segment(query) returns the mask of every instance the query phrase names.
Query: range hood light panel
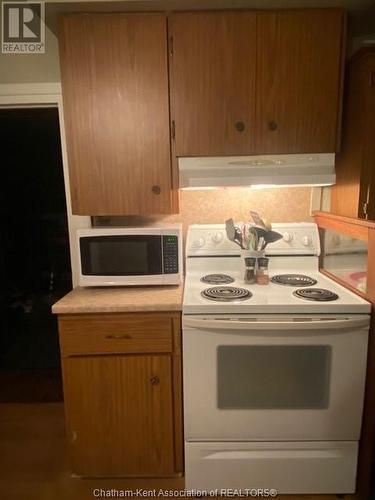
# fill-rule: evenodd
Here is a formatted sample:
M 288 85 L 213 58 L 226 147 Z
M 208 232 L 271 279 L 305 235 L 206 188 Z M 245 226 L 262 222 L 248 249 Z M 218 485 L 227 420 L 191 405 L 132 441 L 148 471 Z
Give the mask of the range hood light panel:
M 246 157 L 193 157 L 189 158 L 183 157 L 179 158 L 180 189 L 204 189 L 208 188 L 217 189 L 221 187 L 250 187 L 262 186 L 259 188 L 289 186 L 328 186 L 335 183 L 335 172 L 334 168 L 335 158 L 334 153 L 308 155 L 304 154 L 269 155 Z
M 272 160 L 264 159 L 260 159 L 258 160 L 246 160 L 232 161 L 228 162 L 229 165 L 240 166 L 268 166 L 281 165 L 285 163 L 285 161 L 280 159 Z
M 186 186 L 186 187 L 179 188 L 184 191 L 203 191 L 220 190 L 224 190 L 229 188 L 233 186 Z
M 183 191 L 208 191 L 223 190 L 241 188 L 247 188 L 253 190 L 271 189 L 278 188 L 308 187 L 326 187 L 334 185 L 330 183 L 322 184 L 318 184 L 256 184 L 252 185 L 216 186 L 189 187 L 179 188 Z
M 327 187 L 333 185 L 329 183 L 330 184 L 287 184 L 283 185 L 271 184 L 262 184 L 248 186 L 253 190 L 256 190 L 278 188 L 283 188 L 304 187 Z

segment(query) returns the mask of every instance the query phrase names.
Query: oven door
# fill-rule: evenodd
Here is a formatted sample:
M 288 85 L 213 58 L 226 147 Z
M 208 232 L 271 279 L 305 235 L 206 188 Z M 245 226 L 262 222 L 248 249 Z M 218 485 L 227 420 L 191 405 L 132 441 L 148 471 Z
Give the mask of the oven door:
M 327 440 L 359 440 L 365 381 L 369 317 L 365 315 L 347 317 L 326 315 L 309 317 L 278 315 L 280 316 L 213 317 L 183 316 L 184 393 L 185 435 L 187 441 L 237 441 L 256 440 L 260 441 Z

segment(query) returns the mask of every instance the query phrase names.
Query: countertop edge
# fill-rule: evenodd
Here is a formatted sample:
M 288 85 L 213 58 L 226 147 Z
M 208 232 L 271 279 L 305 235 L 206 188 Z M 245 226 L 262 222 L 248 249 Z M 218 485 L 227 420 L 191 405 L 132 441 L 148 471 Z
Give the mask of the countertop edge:
M 173 303 L 174 304 L 164 304 L 160 307 L 156 306 L 145 306 L 141 305 L 137 306 L 113 307 L 80 307 L 62 306 L 52 307 L 52 314 L 56 315 L 67 314 L 90 314 L 113 313 L 120 313 L 143 312 L 166 312 L 170 311 L 177 312 L 182 312 L 182 303 L 181 305 Z
M 184 288 L 183 284 L 171 287 L 160 287 L 156 288 L 152 287 L 127 288 L 111 288 L 101 289 L 77 287 L 72 290 L 59 300 L 52 305 L 51 310 L 52 314 L 57 315 L 92 314 L 158 312 L 181 312 L 183 303 L 183 294 Z

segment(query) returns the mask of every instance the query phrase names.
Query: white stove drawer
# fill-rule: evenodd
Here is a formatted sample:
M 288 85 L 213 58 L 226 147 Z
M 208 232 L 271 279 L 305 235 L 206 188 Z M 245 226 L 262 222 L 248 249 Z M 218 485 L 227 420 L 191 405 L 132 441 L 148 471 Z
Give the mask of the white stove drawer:
M 353 493 L 355 489 L 358 446 L 356 442 L 280 442 L 276 443 L 260 442 L 249 443 L 245 442 L 229 443 L 187 442 L 185 448 L 186 489 L 219 490 L 218 494 L 226 494 L 220 489 L 275 489 L 280 494 L 330 494 Z

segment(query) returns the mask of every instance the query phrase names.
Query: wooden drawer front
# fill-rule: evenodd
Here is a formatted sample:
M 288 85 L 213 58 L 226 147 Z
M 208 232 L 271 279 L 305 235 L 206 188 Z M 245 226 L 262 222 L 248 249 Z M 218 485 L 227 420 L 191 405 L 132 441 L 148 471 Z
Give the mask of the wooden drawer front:
M 139 317 L 126 318 L 122 316 L 104 315 L 79 316 L 59 318 L 60 345 L 62 356 L 90 354 L 127 353 L 155 353 L 172 352 L 172 319 L 168 317 Z

